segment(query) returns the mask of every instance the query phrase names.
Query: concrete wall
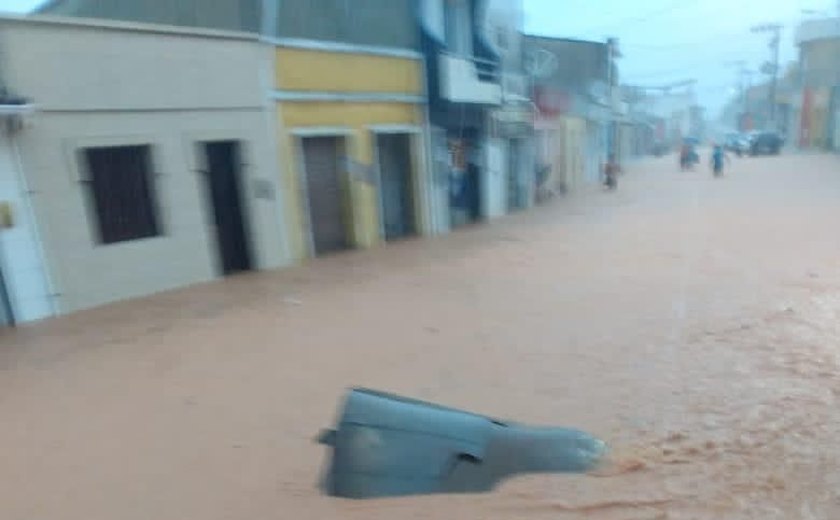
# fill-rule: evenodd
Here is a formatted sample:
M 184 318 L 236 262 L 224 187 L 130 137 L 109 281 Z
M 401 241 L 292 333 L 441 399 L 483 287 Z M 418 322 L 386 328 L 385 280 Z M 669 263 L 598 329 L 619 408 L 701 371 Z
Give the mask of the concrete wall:
M 219 275 L 215 238 L 197 142 L 235 138 L 243 143 L 243 200 L 256 268 L 276 268 L 287 262 L 279 183 L 277 179 L 277 156 L 270 133 L 273 128 L 265 98 L 262 69 L 273 64 L 262 59 L 264 47 L 246 37 L 166 32 L 155 28 L 26 21 L 0 20 L 4 77 L 13 90 L 32 99 L 38 109 L 19 135 L 23 161 L 40 227 L 49 268 L 56 287 L 59 311 L 66 312 L 209 280 Z M 84 147 L 147 144 L 152 148 L 153 176 L 162 234 L 153 238 L 102 245 L 98 243 L 90 194 L 79 155 Z
M 638 104 L 639 110 L 665 120 L 665 140 L 669 142 L 677 136 L 684 137 L 689 135 L 691 130 L 691 115 L 692 107 L 696 106 L 696 95 L 690 91 L 681 91 L 671 93 L 648 96 Z
M 557 38 L 533 36 L 526 36 L 523 43 L 526 54 L 534 55 L 547 52 L 554 55 L 554 65 L 546 71 L 551 73 L 536 79 L 536 84 L 561 89 L 567 92 L 587 95 L 594 94 L 605 98 L 607 94 L 608 62 L 608 51 L 607 46 L 604 42 L 573 40 Z
M 587 181 L 586 171 L 588 150 L 587 143 L 587 123 L 583 118 L 566 115 L 552 118 L 544 118 L 539 122 L 537 154 L 538 164 L 545 165 L 550 168 L 546 182 L 546 186 L 556 193 L 579 190 Z
M 802 81 L 804 86 L 816 87 L 840 85 L 840 39 L 840 35 L 830 39 L 823 39 L 806 42 L 801 45 L 801 53 Z
M 278 37 L 309 39 L 347 43 L 351 44 L 414 49 L 419 46 L 414 0 L 354 0 L 350 3 L 346 0 L 279 0 L 278 18 L 276 24 Z
M 429 167 L 428 175 L 429 179 L 429 199 L 430 233 L 435 234 L 443 234 L 451 230 L 450 209 L 449 205 L 450 195 L 450 155 L 447 149 L 447 134 L 444 128 L 429 125 L 428 137 L 429 143 L 427 163 Z
M 426 31 L 440 41 L 445 41 L 445 15 L 444 0 L 419 0 L 419 15 Z
M 605 162 L 607 158 L 606 136 L 608 129 L 608 125 L 595 121 L 587 121 L 586 129 L 587 135 L 586 147 L 587 151 L 586 155 L 585 180 L 588 183 L 596 183 L 601 181 L 602 175 L 602 166 Z
M 245 108 L 250 110 L 261 107 L 265 94 L 257 76 L 263 64 L 257 41 L 235 35 L 212 37 L 213 33 L 156 31 L 153 26 L 134 25 L 138 30 L 120 29 L 123 24 L 88 25 L 0 19 L 4 78 L 22 95 L 34 100 L 40 111 L 132 110 L 217 109 Z
M 828 135 L 829 128 L 831 101 L 831 89 L 826 87 L 811 89 L 811 96 L 812 102 L 810 108 L 808 132 L 810 146 L 820 148 L 825 148 L 829 146 L 831 136 Z
M 108 19 L 183 26 L 187 27 L 206 28 L 241 31 L 256 31 L 259 26 L 261 0 L 187 0 L 165 1 L 115 0 L 53 0 L 39 9 L 41 13 L 54 15 Z
M 301 260 L 310 256 L 308 218 L 301 182 L 304 178 L 300 148 L 300 136 L 316 133 L 337 135 L 345 139 L 347 162 L 356 172 L 343 172 L 349 178 L 351 214 L 350 237 L 354 247 L 364 248 L 382 243 L 378 186 L 357 171 L 372 171 L 375 166 L 375 137 L 377 130 L 404 128 L 413 135 L 412 148 L 415 179 L 415 205 L 421 233 L 431 233 L 431 217 L 428 213 L 431 181 L 426 172 L 425 116 L 423 104 L 400 99 L 413 96 L 420 100 L 423 92 L 423 63 L 421 59 L 277 47 L 275 91 L 284 100 L 276 106 L 277 125 L 282 128 L 278 143 L 281 156 L 292 158 L 282 174 L 286 205 L 285 218 L 291 230 L 289 242 L 292 258 Z M 305 96 L 314 96 L 324 98 L 310 100 Z
M 54 0 L 39 10 L 45 14 L 129 21 L 189 27 L 264 33 L 268 36 L 347 43 L 361 45 L 396 47 L 413 49 L 417 47 L 418 41 L 415 19 L 414 0 L 184 0 L 162 1 L 122 0 Z
M 524 26 L 524 8 L 521 0 L 487 0 L 484 32 L 490 44 L 499 55 L 501 59 L 501 80 L 506 100 L 523 100 L 529 98 L 528 82 L 522 69 L 522 63 L 524 48 L 524 40 L 522 33 Z
M 419 95 L 422 91 L 422 68 L 418 66 L 418 60 L 395 57 L 284 48 L 278 52 L 275 82 L 280 90 L 300 91 L 396 94 L 410 94 Z
M 508 155 L 507 143 L 505 139 L 495 138 L 487 138 L 483 146 L 484 163 L 485 167 L 482 171 L 482 178 L 480 184 L 482 192 L 482 202 L 481 207 L 486 218 L 495 218 L 503 215 L 508 212 L 507 194 L 508 190 L 507 182 L 508 166 L 506 162 Z
M 797 28 L 795 35 L 795 42 L 800 45 L 833 38 L 840 38 L 840 18 L 827 18 L 803 21 Z
M 53 305 L 50 286 L 44 264 L 34 216 L 28 203 L 26 186 L 19 167 L 14 134 L 0 128 L 0 203 L 8 204 L 11 213 L 12 225 L 7 229 L 0 229 L 0 264 L 5 280 L 14 318 L 18 322 L 26 322 L 47 317 L 53 315 Z M 0 118 L 0 123 L 6 124 L 7 120 Z
M 579 189 L 585 184 L 586 180 L 585 170 L 586 166 L 586 122 L 582 119 L 575 117 L 563 117 L 564 148 L 564 179 L 567 184 L 568 189 L 573 191 Z

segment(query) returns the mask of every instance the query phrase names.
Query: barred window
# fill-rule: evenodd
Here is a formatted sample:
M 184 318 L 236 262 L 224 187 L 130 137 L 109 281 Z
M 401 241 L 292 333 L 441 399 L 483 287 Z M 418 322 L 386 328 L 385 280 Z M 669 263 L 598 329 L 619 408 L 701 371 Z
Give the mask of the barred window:
M 151 150 L 149 145 L 85 148 L 84 153 L 89 173 L 88 184 L 92 197 L 96 217 L 100 243 L 109 244 L 157 236 L 161 234 L 157 215 L 150 161 Z

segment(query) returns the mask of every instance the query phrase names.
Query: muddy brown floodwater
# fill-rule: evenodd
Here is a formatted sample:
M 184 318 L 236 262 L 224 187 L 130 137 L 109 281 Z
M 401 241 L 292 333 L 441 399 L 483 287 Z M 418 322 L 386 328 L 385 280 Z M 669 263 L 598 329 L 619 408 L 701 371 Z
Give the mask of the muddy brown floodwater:
M 708 172 L 678 173 L 672 157 L 629 165 L 616 194 L 595 190 L 481 227 L 432 240 L 421 240 L 319 260 L 283 272 L 252 275 L 104 308 L 0 334 L 0 516 L 3 520 L 366 519 L 604 519 L 608 520 L 701 519 L 840 519 L 840 160 L 832 157 L 798 155 L 736 160 L 725 178 L 714 180 Z M 312 436 L 333 421 L 341 393 L 352 384 L 368 386 L 519 421 L 585 428 L 605 438 L 612 447 L 611 464 L 592 476 L 529 476 L 509 481 L 492 494 L 351 502 L 319 495 L 315 486 L 325 453 Z

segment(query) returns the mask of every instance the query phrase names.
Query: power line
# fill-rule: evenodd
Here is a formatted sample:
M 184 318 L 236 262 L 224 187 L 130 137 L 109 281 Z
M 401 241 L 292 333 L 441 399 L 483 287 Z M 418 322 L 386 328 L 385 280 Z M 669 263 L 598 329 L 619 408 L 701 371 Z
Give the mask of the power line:
M 660 16 L 668 13 L 692 3 L 696 3 L 696 1 L 692 2 L 685 0 L 677 0 L 664 7 L 641 16 L 628 18 L 614 23 L 599 27 L 594 28 L 583 32 L 589 33 L 596 32 L 604 32 L 612 30 L 616 27 L 629 24 L 634 24 L 643 23 Z
M 696 74 L 699 67 L 714 64 L 708 59 L 712 59 L 715 61 L 719 61 L 719 57 L 715 56 L 710 56 L 704 60 L 682 65 L 678 68 L 677 68 L 646 72 L 639 74 L 624 73 L 624 76 L 638 80 L 643 80 L 658 77 L 670 77 Z
M 730 43 L 732 38 L 738 37 L 745 40 L 752 35 L 739 31 L 731 33 L 719 33 L 703 39 L 692 42 L 683 42 L 671 44 L 653 45 L 638 44 L 622 42 L 622 47 L 651 51 L 667 51 L 700 46 L 715 42 L 719 42 L 721 38 L 726 38 Z

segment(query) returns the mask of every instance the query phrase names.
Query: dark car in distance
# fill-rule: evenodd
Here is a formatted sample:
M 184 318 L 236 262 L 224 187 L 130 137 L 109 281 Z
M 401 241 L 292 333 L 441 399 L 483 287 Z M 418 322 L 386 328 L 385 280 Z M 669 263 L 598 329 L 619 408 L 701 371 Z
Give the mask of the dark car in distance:
M 736 132 L 726 134 L 724 142 L 724 148 L 729 151 L 733 152 L 740 157 L 742 155 L 749 152 L 750 141 L 748 136 L 744 134 Z
M 762 131 L 753 135 L 750 142 L 750 153 L 752 156 L 765 155 L 778 155 L 780 152 L 784 142 L 783 138 L 776 132 L 770 131 Z

